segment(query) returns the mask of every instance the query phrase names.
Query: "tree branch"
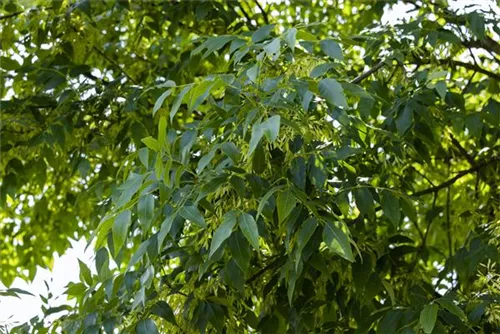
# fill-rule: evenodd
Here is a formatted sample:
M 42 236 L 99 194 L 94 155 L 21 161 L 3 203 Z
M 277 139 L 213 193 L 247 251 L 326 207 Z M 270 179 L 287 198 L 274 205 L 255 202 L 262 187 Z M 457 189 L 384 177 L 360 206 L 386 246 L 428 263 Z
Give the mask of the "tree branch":
M 376 65 L 367 71 L 361 74 L 350 82 L 353 84 L 357 84 L 372 74 L 376 72 L 385 65 L 385 62 L 383 60 L 379 62 Z
M 1 16 L 0 15 L 0 20 L 8 19 L 19 15 L 25 12 L 23 11 L 19 11 L 17 12 L 16 12 L 9 14 Z
M 273 268 L 282 266 L 284 264 L 283 260 L 286 258 L 284 256 L 280 256 L 263 268 L 261 269 L 256 273 L 248 279 L 246 280 L 246 284 L 248 284 L 254 281 L 258 278 L 265 272 L 268 270 Z
M 94 46 L 93 45 L 93 50 L 94 50 L 107 60 L 109 62 L 116 67 L 117 67 L 120 72 L 132 82 L 132 83 L 137 84 L 137 82 L 129 75 L 115 62 L 111 59 L 102 51 L 98 48 Z
M 471 168 L 457 173 L 457 175 L 450 179 L 437 186 L 413 193 L 411 196 L 422 196 L 428 194 L 435 193 L 451 185 L 464 176 L 475 172 L 490 164 L 500 161 L 500 157 L 495 157 L 490 160 L 484 162 L 480 164 L 478 164 Z
M 264 20 L 267 25 L 269 24 L 269 21 L 267 13 L 260 4 L 257 0 L 255 0 L 255 2 L 257 5 L 263 16 Z
M 454 66 L 461 67 L 481 73 L 486 75 L 499 81 L 500 81 L 500 74 L 495 73 L 485 69 L 477 65 L 460 61 L 449 59 L 439 59 L 438 62 L 441 65 L 450 65 Z M 429 60 L 419 59 L 408 60 L 410 63 L 418 65 L 428 65 L 433 63 Z
M 248 22 L 249 25 L 254 27 L 256 26 L 252 24 L 252 21 L 248 14 L 243 7 L 241 3 L 238 3 L 238 6 Z

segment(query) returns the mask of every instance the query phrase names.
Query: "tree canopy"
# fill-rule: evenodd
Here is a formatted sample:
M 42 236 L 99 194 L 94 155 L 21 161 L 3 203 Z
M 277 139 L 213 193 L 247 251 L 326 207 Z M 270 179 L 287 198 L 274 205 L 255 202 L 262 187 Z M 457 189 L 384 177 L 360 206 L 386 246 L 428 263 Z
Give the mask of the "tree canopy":
M 291 1 L 266 3 L 255 1 L 7 1 L 0 3 L 1 41 L 1 94 L 0 281 L 8 287 L 16 277 L 33 280 L 38 266 L 51 268 L 54 253 L 63 254 L 73 239 L 85 238 L 96 253 L 92 267 L 80 262 L 80 282 L 70 283 L 65 294 L 73 304 L 43 308 L 45 314 L 11 330 L 15 333 L 33 332 L 96 333 L 106 332 L 169 333 L 491 333 L 500 331 L 500 53 L 498 8 L 456 11 L 444 0 L 428 1 L 406 0 L 412 18 L 389 26 L 379 20 L 397 1 Z M 9 289 L 0 292 L 4 296 L 21 295 L 24 291 Z

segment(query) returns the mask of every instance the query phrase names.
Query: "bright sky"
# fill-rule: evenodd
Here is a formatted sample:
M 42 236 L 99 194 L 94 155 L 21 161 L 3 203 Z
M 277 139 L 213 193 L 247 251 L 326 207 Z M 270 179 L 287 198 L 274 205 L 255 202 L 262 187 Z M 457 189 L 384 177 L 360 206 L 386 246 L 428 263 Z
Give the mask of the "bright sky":
M 21 279 L 17 278 L 11 286 L 32 292 L 37 297 L 26 296 L 22 295 L 20 299 L 13 297 L 4 297 L 0 298 L 0 325 L 7 324 L 15 325 L 15 322 L 22 323 L 37 315 L 41 315 L 41 310 L 42 302 L 38 295 L 47 296 L 47 289 L 44 281 L 47 282 L 54 297 L 50 306 L 55 306 L 69 303 L 63 295 L 66 286 L 70 281 L 79 282 L 79 272 L 78 259 L 88 264 L 89 268 L 95 273 L 93 261 L 93 250 L 90 246 L 86 253 L 85 250 L 86 243 L 84 239 L 78 241 L 72 241 L 72 247 L 61 257 L 55 256 L 53 270 L 39 269 L 33 282 L 27 283 Z M 416 12 L 406 13 L 414 7 L 403 3 L 399 3 L 394 6 L 392 10 L 385 13 L 382 19 L 383 24 L 392 24 L 403 18 L 408 18 Z M 453 8 L 465 8 L 471 5 L 477 5 L 473 8 L 481 8 L 488 10 L 491 5 L 498 10 L 499 7 L 495 5 L 494 0 L 457 0 L 449 2 Z M 0 290 L 5 288 L 0 282 Z

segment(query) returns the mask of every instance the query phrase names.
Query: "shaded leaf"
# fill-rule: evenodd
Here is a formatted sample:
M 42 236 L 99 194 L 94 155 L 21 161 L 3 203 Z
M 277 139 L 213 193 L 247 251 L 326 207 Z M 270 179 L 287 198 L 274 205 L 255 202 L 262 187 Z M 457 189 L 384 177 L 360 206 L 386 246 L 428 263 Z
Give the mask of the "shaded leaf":
M 354 262 L 354 258 L 352 252 L 348 237 L 342 229 L 338 227 L 331 221 L 326 221 L 323 232 L 323 240 L 330 250 L 338 254 L 346 259 L 351 262 Z
M 318 87 L 320 94 L 327 102 L 336 106 L 347 108 L 347 101 L 346 101 L 342 86 L 334 79 L 327 78 L 320 81 Z
M 437 319 L 438 305 L 436 304 L 429 304 L 424 307 L 420 314 L 419 322 L 423 330 L 426 334 L 430 334 L 433 330 Z
M 180 215 L 185 219 L 190 221 L 198 225 L 203 228 L 206 228 L 207 226 L 203 216 L 199 210 L 196 206 L 184 206 L 180 211 Z
M 243 234 L 255 250 L 259 251 L 259 237 L 258 228 L 256 223 L 252 215 L 246 213 L 242 213 L 238 218 L 239 226 Z
M 288 216 L 291 212 L 295 206 L 297 202 L 297 200 L 295 196 L 292 191 L 288 190 L 279 193 L 277 197 L 277 201 L 278 215 L 279 223 L 282 223 Z

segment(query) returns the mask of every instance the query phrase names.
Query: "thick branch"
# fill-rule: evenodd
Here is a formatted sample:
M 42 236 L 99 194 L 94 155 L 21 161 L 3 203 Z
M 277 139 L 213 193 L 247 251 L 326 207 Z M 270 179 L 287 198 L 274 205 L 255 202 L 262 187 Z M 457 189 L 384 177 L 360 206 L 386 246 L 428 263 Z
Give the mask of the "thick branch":
M 467 47 L 478 48 L 482 48 L 490 51 L 496 54 L 500 55 L 500 45 L 491 38 L 489 36 L 485 36 L 484 40 L 465 41 L 464 40 L 463 45 Z
M 500 81 L 500 74 L 495 73 L 487 70 L 474 64 L 472 64 L 464 62 L 452 60 L 448 60 L 444 59 L 445 60 L 440 60 L 440 64 L 444 65 L 445 64 L 451 64 L 454 66 L 464 67 L 465 68 L 479 72 L 497 80 Z
M 500 157 L 494 157 L 493 159 L 486 161 L 471 168 L 460 172 L 452 178 L 437 186 L 413 193 L 412 196 L 422 196 L 428 194 L 435 193 L 442 189 L 443 189 L 455 183 L 456 181 L 464 176 L 475 172 L 490 164 L 500 161 Z

